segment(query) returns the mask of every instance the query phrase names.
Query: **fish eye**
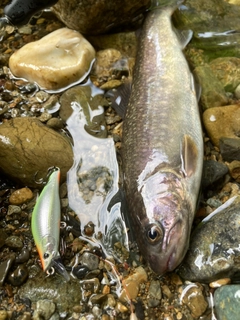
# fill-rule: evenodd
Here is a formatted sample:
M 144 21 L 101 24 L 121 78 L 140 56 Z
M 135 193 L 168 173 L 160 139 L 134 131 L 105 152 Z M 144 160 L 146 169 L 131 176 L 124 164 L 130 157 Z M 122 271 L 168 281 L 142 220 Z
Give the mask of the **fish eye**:
M 45 259 L 49 258 L 49 253 L 45 252 L 43 256 L 44 260 Z
M 155 224 L 153 224 L 149 226 L 146 232 L 147 240 L 152 244 L 156 244 L 162 240 L 163 238 L 163 231 L 161 227 Z

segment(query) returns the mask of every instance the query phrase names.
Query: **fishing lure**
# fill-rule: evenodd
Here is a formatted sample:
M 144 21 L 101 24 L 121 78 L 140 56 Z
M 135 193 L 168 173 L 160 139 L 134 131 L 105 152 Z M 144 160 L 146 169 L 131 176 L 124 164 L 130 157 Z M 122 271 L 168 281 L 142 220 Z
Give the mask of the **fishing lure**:
M 60 222 L 60 215 L 61 211 L 60 202 L 59 191 L 60 173 L 60 169 L 54 166 L 54 171 L 52 172 L 46 185 L 43 189 L 37 201 L 32 214 L 31 227 L 34 240 L 41 260 L 42 266 L 44 271 L 49 272 L 53 268 L 60 274 L 68 281 L 70 280 L 70 277 L 63 265 L 61 261 L 59 251 L 58 252 L 59 244 Z

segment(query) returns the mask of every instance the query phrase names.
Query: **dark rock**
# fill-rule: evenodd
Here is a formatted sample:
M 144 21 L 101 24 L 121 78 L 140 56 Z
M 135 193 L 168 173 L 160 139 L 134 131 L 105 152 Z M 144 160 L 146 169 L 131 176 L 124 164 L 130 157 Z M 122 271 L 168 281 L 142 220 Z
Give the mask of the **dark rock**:
M 224 161 L 226 161 L 230 162 L 235 160 L 239 160 L 240 162 L 240 139 L 228 138 L 224 138 L 224 137 L 220 139 L 219 144 L 221 154 Z
M 8 277 L 8 281 L 14 286 L 19 286 L 23 284 L 27 278 L 28 276 L 28 269 L 23 265 L 19 265 L 14 272 L 11 273 Z
M 6 260 L 0 263 L 0 285 L 1 287 L 3 283 L 7 275 L 7 274 L 15 259 L 15 255 L 13 254 L 11 254 Z
M 228 172 L 228 167 L 223 163 L 212 160 L 205 160 L 203 164 L 203 172 L 202 183 L 202 187 L 205 188 L 213 184 L 225 176 Z
M 219 288 L 215 291 L 214 296 L 214 302 L 217 318 L 219 320 L 234 320 L 239 318 L 239 314 L 240 294 L 240 285 L 227 285 Z
M 8 237 L 6 233 L 3 229 L 0 229 L 0 249 L 5 243 L 5 241 L 7 238 Z
M 23 247 L 23 243 L 21 239 L 17 236 L 12 236 L 8 237 L 5 241 L 5 243 L 9 248 L 17 250 L 21 250 Z
M 141 13 L 146 11 L 146 9 L 150 6 L 151 2 L 150 0 L 130 0 L 132 1 L 124 0 L 117 0 L 113 1 L 105 0 L 59 0 L 53 8 L 54 13 L 58 16 L 60 20 L 66 24 L 69 28 L 77 30 L 84 34 L 100 34 L 108 32 L 113 29 L 115 30 L 123 26 L 139 26 L 143 19 L 143 15 Z

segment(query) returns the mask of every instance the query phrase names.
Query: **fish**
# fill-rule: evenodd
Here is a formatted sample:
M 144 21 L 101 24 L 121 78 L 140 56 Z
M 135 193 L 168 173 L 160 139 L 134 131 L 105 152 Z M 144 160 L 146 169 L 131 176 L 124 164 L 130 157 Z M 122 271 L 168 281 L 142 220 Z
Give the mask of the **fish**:
M 33 236 L 40 258 L 43 269 L 46 272 L 50 272 L 52 267 L 60 274 L 64 277 L 66 281 L 70 281 L 70 277 L 62 263 L 58 249 L 59 248 L 60 226 L 60 220 L 61 210 L 59 192 L 60 174 L 60 170 L 58 167 L 54 167 L 51 173 L 48 181 L 37 200 L 36 204 L 32 213 L 31 224 L 31 228 Z
M 125 192 L 133 231 L 140 250 L 144 258 L 154 272 L 160 275 L 173 270 L 181 263 L 189 246 L 189 241 L 192 224 L 194 218 L 201 181 L 203 161 L 203 140 L 196 85 L 183 51 L 192 36 L 191 30 L 178 31 L 173 28 L 171 18 L 172 14 L 179 4 L 159 6 L 148 12 L 139 37 L 139 44 L 133 76 L 131 91 L 123 123 L 122 156 Z

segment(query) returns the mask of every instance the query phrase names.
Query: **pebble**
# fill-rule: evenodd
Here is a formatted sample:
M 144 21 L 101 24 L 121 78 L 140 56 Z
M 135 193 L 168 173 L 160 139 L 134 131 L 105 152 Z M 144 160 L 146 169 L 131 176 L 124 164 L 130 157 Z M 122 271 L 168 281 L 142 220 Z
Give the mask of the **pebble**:
M 160 282 L 159 280 L 152 280 L 149 287 L 148 296 L 148 306 L 151 307 L 155 307 L 159 305 L 161 301 L 162 297 L 161 287 Z
M 36 308 L 34 311 L 33 316 L 33 320 L 40 320 L 42 319 L 49 320 L 54 313 L 56 308 L 54 303 L 48 300 L 38 300 L 36 304 Z
M 19 238 L 21 237 L 15 236 L 10 236 L 5 240 L 5 244 L 10 248 L 16 250 L 21 250 L 23 247 L 23 243 L 21 239 Z
M 203 189 L 208 187 L 214 184 L 215 183 L 219 183 L 222 178 L 228 173 L 228 168 L 224 163 L 213 160 L 205 160 L 203 163 L 203 170 L 202 183 L 202 187 Z
M 24 248 L 24 246 L 21 251 L 17 257 L 16 258 L 16 263 L 23 263 L 28 261 L 30 256 L 30 252 L 28 248 Z
M 224 138 L 220 138 L 219 142 L 219 146 L 222 157 L 224 161 L 226 161 L 230 162 L 236 160 L 240 161 L 240 139 L 236 138 L 226 138 L 222 137 Z
M 9 205 L 8 208 L 7 215 L 11 215 L 15 213 L 20 213 L 22 211 L 20 207 L 15 205 Z
M 0 320 L 7 320 L 8 318 L 8 314 L 6 310 L 0 310 Z
M 212 288 L 217 288 L 231 283 L 231 279 L 229 278 L 224 278 L 222 279 L 220 279 L 212 282 L 208 285 Z
M 8 236 L 6 232 L 5 233 L 4 229 L 1 228 L 0 231 L 0 248 L 5 244 L 5 240 L 6 240 Z
M 20 205 L 29 201 L 33 198 L 33 194 L 31 190 L 28 188 L 22 188 L 15 191 L 10 195 L 9 199 L 9 203 L 16 206 L 19 205 Z
M 236 161 L 233 161 L 229 164 L 228 165 L 229 171 L 232 178 L 238 183 L 240 183 L 240 161 L 234 160 Z
M 0 287 L 2 286 L 7 275 L 9 270 L 11 267 L 15 259 L 15 255 L 14 254 L 10 254 L 8 258 L 4 261 L 0 263 Z
M 188 307 L 191 311 L 192 315 L 197 318 L 201 316 L 206 310 L 208 308 L 208 304 L 203 295 L 203 291 L 201 286 L 197 284 L 189 284 L 184 288 L 180 299 L 181 299 L 182 303 L 183 303 L 188 306 Z
M 14 272 L 10 273 L 8 277 L 8 281 L 14 286 L 19 286 L 23 284 L 27 278 L 28 276 L 28 270 L 26 266 L 24 265 L 19 265 L 15 270 Z
M 228 205 L 226 208 L 222 207 L 218 208 L 219 212 L 211 217 L 208 221 L 202 223 L 193 231 L 190 242 L 190 247 L 178 272 L 180 276 L 187 280 L 196 281 L 207 283 L 226 277 L 227 278 L 232 278 L 240 272 L 240 254 L 239 250 L 240 236 L 239 232 L 240 224 L 240 196 L 237 196 L 231 205 Z
M 17 77 L 26 79 L 31 82 L 35 82 L 42 88 L 48 90 L 62 90 L 68 86 L 84 80 L 89 73 L 91 65 L 95 58 L 95 50 L 87 40 L 78 32 L 67 28 L 61 28 L 49 34 L 37 41 L 28 43 L 12 54 L 9 60 L 9 66 L 12 73 Z
M 89 252 L 84 252 L 81 256 L 80 260 L 82 265 L 84 265 L 90 270 L 94 270 L 98 268 L 99 261 L 99 257 L 94 254 L 93 254 Z
M 207 133 L 214 145 L 219 146 L 219 141 L 221 137 L 239 139 L 237 133 L 239 131 L 240 121 L 240 110 L 239 105 L 230 105 L 222 107 L 216 107 L 205 110 L 203 114 L 203 120 L 204 126 L 207 132 Z
M 240 285 L 228 285 L 217 288 L 214 294 L 214 301 L 217 319 L 220 320 L 234 320 L 239 319 L 239 315 L 240 295 Z

